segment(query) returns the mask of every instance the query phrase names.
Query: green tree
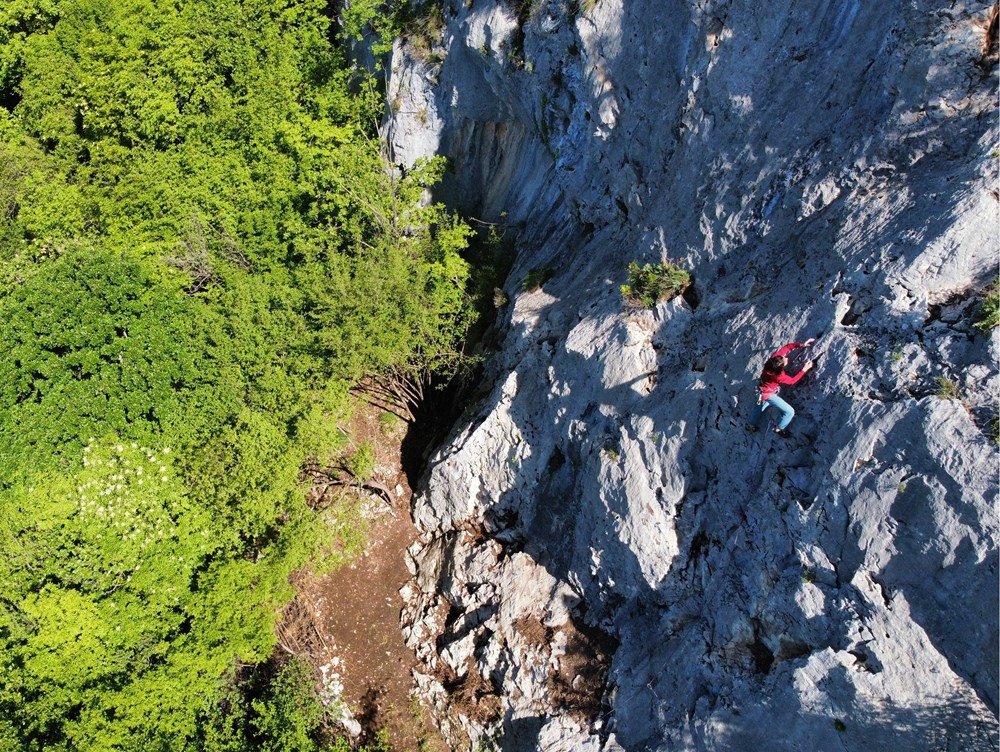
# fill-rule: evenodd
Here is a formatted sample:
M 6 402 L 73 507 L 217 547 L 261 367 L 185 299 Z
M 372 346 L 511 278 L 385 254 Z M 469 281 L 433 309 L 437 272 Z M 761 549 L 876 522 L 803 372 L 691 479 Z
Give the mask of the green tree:
M 0 750 L 321 749 L 326 720 L 299 675 L 269 671 L 276 619 L 293 594 L 289 574 L 339 547 L 328 519 L 306 506 L 300 471 L 309 458 L 337 456 L 341 448 L 336 426 L 353 386 L 380 378 L 420 379 L 458 369 L 469 321 L 467 225 L 423 198 L 444 168 L 438 159 L 402 174 L 386 165 L 376 136 L 381 104 L 375 81 L 345 58 L 346 43 L 331 33 L 332 15 L 342 13 L 343 33 L 355 38 L 362 28 L 390 29 L 395 22 L 368 4 L 336 9 L 319 0 L 194 0 L 182 4 L 137 0 L 12 0 L 0 8 L 0 544 L 7 555 L 0 570 Z

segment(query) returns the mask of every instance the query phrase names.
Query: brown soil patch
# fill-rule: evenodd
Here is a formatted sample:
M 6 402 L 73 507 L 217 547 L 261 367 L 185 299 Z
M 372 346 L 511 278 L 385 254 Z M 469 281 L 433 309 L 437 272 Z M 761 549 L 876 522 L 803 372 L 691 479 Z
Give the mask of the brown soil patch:
M 305 574 L 299 583 L 299 594 L 285 616 L 297 615 L 299 624 L 295 631 L 308 646 L 309 658 L 319 671 L 324 666 L 327 678 L 334 673 L 343 687 L 341 697 L 362 727 L 362 742 L 372 742 L 376 733 L 385 733 L 393 751 L 445 752 L 447 746 L 430 720 L 431 712 L 413 697 L 412 669 L 417 666 L 416 656 L 406 647 L 400 626 L 401 598 L 398 591 L 410 576 L 405 564 L 405 551 L 418 535 L 410 517 L 411 490 L 401 466 L 399 447 L 407 426 L 401 422 L 390 428 L 378 421 L 379 411 L 365 405 L 346 428 L 355 447 L 370 440 L 376 449 L 377 466 L 372 480 L 390 492 L 391 506 L 379 493 L 358 492 L 369 497 L 366 504 L 369 527 L 368 542 L 362 555 L 338 570 L 319 579 Z
M 536 616 L 530 615 L 525 615 L 516 619 L 514 625 L 516 631 L 520 634 L 530 643 L 540 647 L 544 647 L 550 644 L 552 636 L 552 629 L 545 626 Z
M 581 720 L 591 721 L 604 711 L 603 698 L 606 687 L 606 676 L 618 644 L 617 640 L 596 627 L 591 627 L 580 620 L 572 619 L 557 629 L 566 636 L 566 653 L 558 658 L 558 669 L 549 679 L 553 706 L 567 710 Z

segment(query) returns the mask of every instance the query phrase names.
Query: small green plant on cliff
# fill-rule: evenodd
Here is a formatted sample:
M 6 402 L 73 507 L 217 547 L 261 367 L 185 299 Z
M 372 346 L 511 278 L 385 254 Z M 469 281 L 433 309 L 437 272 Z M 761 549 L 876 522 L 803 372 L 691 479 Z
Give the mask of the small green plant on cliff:
M 406 12 L 411 18 L 400 18 L 401 25 L 403 25 L 417 55 L 426 62 L 437 64 L 430 58 L 441 53 L 434 52 L 440 47 L 444 32 L 445 24 L 442 6 L 436 1 L 409 7 Z
M 530 269 L 522 283 L 522 289 L 526 292 L 533 292 L 539 289 L 551 278 L 552 274 L 551 270 L 542 267 Z
M 478 741 L 476 748 L 476 752 L 498 752 L 502 749 L 503 735 L 502 729 L 489 733 L 483 735 Z
M 975 327 L 983 332 L 988 332 L 1000 324 L 1000 277 L 998 280 L 985 290 L 983 299 L 980 310 L 980 319 L 975 323 Z
M 619 288 L 626 305 L 635 308 L 651 308 L 663 300 L 669 300 L 683 293 L 690 284 L 690 274 L 685 270 L 669 262 L 658 264 L 646 264 L 641 266 L 635 260 L 628 265 L 628 281 Z
M 958 384 L 953 380 L 945 376 L 938 376 L 935 380 L 938 385 L 938 389 L 937 396 L 941 399 L 956 399 L 958 396 Z

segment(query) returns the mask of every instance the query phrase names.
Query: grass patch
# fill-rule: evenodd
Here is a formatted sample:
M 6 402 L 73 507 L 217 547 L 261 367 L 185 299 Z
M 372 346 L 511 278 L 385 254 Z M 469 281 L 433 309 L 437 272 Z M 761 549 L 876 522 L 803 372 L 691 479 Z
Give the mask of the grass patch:
M 402 421 L 400 417 L 389 411 L 382 411 L 377 417 L 377 421 L 380 431 L 387 436 L 393 434 Z
M 938 386 L 937 396 L 941 399 L 957 399 L 959 393 L 958 384 L 953 380 L 945 376 L 938 376 L 935 380 Z
M 989 332 L 1000 324 L 1000 278 L 984 291 L 983 300 L 980 309 L 980 319 L 973 325 L 982 332 Z
M 436 65 L 443 61 L 441 45 L 446 25 L 442 3 L 437 0 L 430 0 L 430 2 L 400 5 L 395 14 L 394 23 L 399 29 L 402 36 L 410 42 L 417 57 L 432 65 Z

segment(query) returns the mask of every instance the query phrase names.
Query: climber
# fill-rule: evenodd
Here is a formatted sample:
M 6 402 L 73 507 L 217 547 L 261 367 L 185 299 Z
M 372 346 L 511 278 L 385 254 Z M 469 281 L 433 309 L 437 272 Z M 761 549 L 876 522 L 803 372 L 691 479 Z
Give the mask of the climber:
M 799 372 L 792 377 L 783 371 L 788 364 L 787 354 L 797 348 L 811 346 L 816 339 L 811 338 L 802 343 L 794 342 L 786 345 L 778 350 L 766 361 L 758 382 L 759 400 L 759 408 L 748 425 L 747 430 L 755 432 L 766 409 L 772 405 L 783 414 L 775 433 L 783 437 L 790 435 L 786 429 L 794 416 L 795 412 L 791 406 L 778 396 L 780 385 L 791 385 L 796 383 L 814 366 L 814 361 L 808 360 Z

